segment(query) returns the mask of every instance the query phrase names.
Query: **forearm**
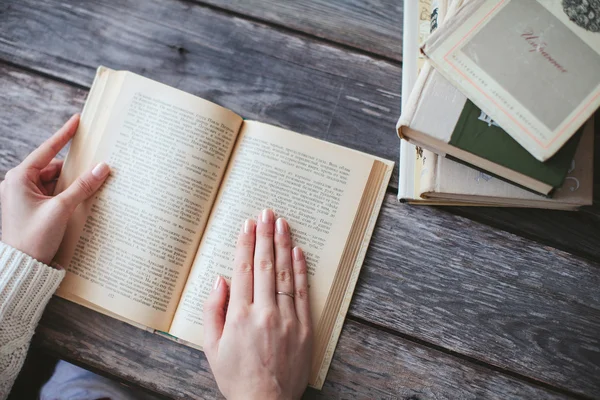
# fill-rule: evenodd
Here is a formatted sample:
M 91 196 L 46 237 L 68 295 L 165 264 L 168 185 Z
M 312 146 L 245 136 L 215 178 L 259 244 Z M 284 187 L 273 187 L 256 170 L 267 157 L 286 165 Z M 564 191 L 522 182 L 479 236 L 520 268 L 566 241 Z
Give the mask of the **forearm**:
M 23 365 L 31 339 L 45 307 L 65 275 L 64 271 L 50 267 L 5 244 L 0 241 L 0 399 L 5 399 L 8 395 L 14 381 Z

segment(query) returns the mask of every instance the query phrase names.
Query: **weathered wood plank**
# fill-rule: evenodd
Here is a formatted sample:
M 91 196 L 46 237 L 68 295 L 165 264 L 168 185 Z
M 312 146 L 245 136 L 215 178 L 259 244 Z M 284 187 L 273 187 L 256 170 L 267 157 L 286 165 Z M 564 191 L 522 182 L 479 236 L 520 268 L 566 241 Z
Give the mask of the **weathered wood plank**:
M 307 34 L 397 60 L 401 61 L 402 49 L 403 5 L 401 1 L 389 0 L 348 1 L 336 0 L 287 1 L 269 0 L 249 0 L 233 2 L 225 0 L 201 0 L 195 2 L 209 4 L 263 21 L 299 31 Z
M 498 208 L 492 209 L 463 207 L 449 208 L 448 211 L 497 228 L 529 238 L 564 250 L 576 255 L 595 260 L 600 260 L 599 236 L 600 232 L 600 201 L 596 198 L 594 207 L 584 207 L 577 213 L 562 211 L 534 210 L 523 210 L 511 208 Z M 596 190 L 597 198 L 600 194 L 599 190 Z
M 594 397 L 600 393 L 600 384 L 596 378 L 600 373 L 600 339 L 597 334 L 600 327 L 600 270 L 598 264 L 579 259 L 557 250 L 540 246 L 535 243 L 453 215 L 441 209 L 400 205 L 390 193 L 386 199 L 350 311 L 351 315 L 515 372 L 554 385 Z M 25 149 L 23 155 L 36 146 L 72 112 L 81 106 L 84 94 L 72 86 L 20 71 L 0 64 L 0 138 L 14 138 L 1 144 L 0 149 L 14 160 L 20 159 L 19 145 Z M 50 108 L 32 118 L 36 110 L 43 109 L 45 103 L 51 104 Z M 8 96 L 3 94 L 19 92 L 19 96 Z M 9 168 L 13 166 L 6 163 L 1 168 Z
M 600 265 L 508 233 L 429 207 L 393 206 L 391 195 L 383 207 L 349 313 L 403 333 L 506 369 L 593 397 L 600 396 L 600 316 Z
M 445 354 L 352 321 L 346 321 L 323 392 L 308 390 L 304 398 L 335 399 L 399 398 L 406 399 L 484 399 L 527 398 L 561 399 L 565 396 Z M 33 344 L 66 359 L 82 363 L 94 370 L 167 396 L 177 398 L 221 398 L 203 353 L 134 327 L 64 300 L 56 298 L 52 300 L 43 317 Z
M 59 84 L 55 81 L 33 76 L 26 72 L 0 64 L 0 122 L 1 129 L 0 140 L 0 180 L 2 180 L 7 171 L 20 163 L 26 156 L 46 139 L 68 119 L 73 113 L 81 111 L 88 91 L 64 84 Z M 66 149 L 61 155 L 66 155 Z

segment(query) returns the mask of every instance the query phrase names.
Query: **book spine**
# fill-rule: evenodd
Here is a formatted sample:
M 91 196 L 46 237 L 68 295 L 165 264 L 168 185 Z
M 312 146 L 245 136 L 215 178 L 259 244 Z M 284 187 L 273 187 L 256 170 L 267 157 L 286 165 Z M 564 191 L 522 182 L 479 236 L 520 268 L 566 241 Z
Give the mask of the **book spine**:
M 413 0 L 404 0 L 404 18 L 403 22 L 404 26 L 403 45 L 403 65 L 401 103 L 401 113 L 405 114 L 410 94 L 418 75 L 419 39 L 419 32 L 420 28 L 419 24 L 421 20 L 419 10 L 422 14 L 423 7 L 428 7 L 428 2 L 422 1 L 416 2 Z M 415 165 L 415 146 L 402 139 L 400 144 L 399 171 L 399 179 L 398 200 L 411 199 L 415 197 L 413 180 Z M 398 122 L 397 129 L 398 129 L 402 116 Z
M 403 128 L 411 125 L 419 101 L 426 82 L 427 82 L 427 78 L 432 71 L 431 65 L 427 62 L 421 71 L 409 96 L 405 108 L 403 108 L 400 118 L 397 124 L 397 131 L 400 138 L 405 138 Z
M 403 114 L 407 103 L 410 90 L 414 85 L 417 77 L 417 60 L 419 52 L 418 33 L 419 7 L 419 3 L 413 0 L 404 0 L 404 14 L 403 25 L 404 23 L 403 50 L 402 59 L 403 63 L 402 86 L 402 112 Z
M 425 81 L 420 75 L 427 75 L 423 70 L 426 64 L 424 55 L 417 51 L 419 47 L 437 27 L 441 25 L 445 19 L 448 10 L 461 0 L 435 0 L 431 2 L 427 0 L 419 0 L 419 6 L 418 25 L 416 29 L 411 28 L 414 20 L 404 20 L 405 31 L 410 33 L 404 35 L 403 54 L 403 75 L 417 76 L 416 91 L 411 84 L 416 84 L 407 80 L 408 86 L 403 83 L 402 90 L 403 107 L 401 116 L 397 127 L 399 136 L 401 133 L 401 127 L 409 124 L 416 109 L 416 105 L 412 108 L 406 104 L 415 104 L 419 97 L 411 93 L 422 91 Z M 399 186 L 398 197 L 400 201 L 420 198 L 424 187 L 431 187 L 435 181 L 435 169 L 428 164 L 438 156 L 405 140 L 401 140 L 400 149 L 400 161 Z M 406 39 L 414 30 L 418 30 L 418 43 L 411 39 Z M 414 48 L 417 57 L 415 65 L 408 58 Z M 405 0 L 405 4 L 411 0 Z
M 398 200 L 402 201 L 408 199 L 413 199 L 417 193 L 414 190 L 415 184 L 414 180 L 416 164 L 415 160 L 416 146 L 405 140 L 401 140 L 400 143 L 399 176 Z

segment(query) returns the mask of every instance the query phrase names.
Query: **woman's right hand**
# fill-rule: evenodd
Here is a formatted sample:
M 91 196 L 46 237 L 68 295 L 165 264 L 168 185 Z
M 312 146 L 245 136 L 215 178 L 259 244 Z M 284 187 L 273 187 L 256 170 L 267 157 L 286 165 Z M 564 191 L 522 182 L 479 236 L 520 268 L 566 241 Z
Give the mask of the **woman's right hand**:
M 312 340 L 312 326 L 309 306 L 306 262 L 302 250 L 297 247 L 292 250 L 289 224 L 281 217 L 274 224 L 274 213 L 270 210 L 263 210 L 256 224 L 252 219 L 245 222 L 239 235 L 236 252 L 234 273 L 231 282 L 230 300 L 227 306 L 228 285 L 222 277 L 218 277 L 211 293 L 205 304 L 204 333 L 204 349 L 221 392 L 229 399 L 299 399 L 307 386 L 311 364 Z
M 50 264 L 57 251 L 65 233 L 68 221 L 76 207 L 97 192 L 109 175 L 110 169 L 107 164 L 101 163 L 80 176 L 63 192 L 54 196 L 54 190 L 64 162 L 54 158 L 76 133 L 80 116 L 74 115 L 57 132 L 34 151 L 18 166 L 7 172 L 5 178 L 0 184 L 0 196 L 2 207 L 2 241 L 11 246 L 46 264 Z

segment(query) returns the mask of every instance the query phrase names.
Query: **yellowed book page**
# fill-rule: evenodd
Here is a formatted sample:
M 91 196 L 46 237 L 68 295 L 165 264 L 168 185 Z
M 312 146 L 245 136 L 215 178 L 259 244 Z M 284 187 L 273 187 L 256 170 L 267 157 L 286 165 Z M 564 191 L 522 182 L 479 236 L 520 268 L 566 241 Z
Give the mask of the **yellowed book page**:
M 100 192 L 77 209 L 77 217 L 71 220 L 56 260 L 67 269 L 67 275 L 58 293 L 65 297 L 80 298 L 127 319 L 156 329 L 167 330 L 172 320 L 202 234 L 242 122 L 241 117 L 219 106 L 178 90 L 131 73 L 100 69 L 97 79 L 105 82 L 100 101 L 89 101 L 103 105 L 94 110 L 87 108 L 82 119 L 82 131 L 77 133 L 58 185 L 58 193 L 73 182 L 76 176 L 100 161 L 107 161 L 113 171 Z
M 339 263 L 375 159 L 357 152 L 258 122 L 245 122 L 240 137 L 201 244 L 170 332 L 178 337 L 201 346 L 203 338 L 202 313 L 203 305 L 217 274 L 229 278 L 232 272 L 235 242 L 242 223 L 246 218 L 256 217 L 262 208 L 271 207 L 278 215 L 285 216 L 290 224 L 294 244 L 302 247 L 307 257 L 309 272 L 309 288 L 312 316 L 316 332 Z

